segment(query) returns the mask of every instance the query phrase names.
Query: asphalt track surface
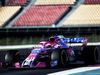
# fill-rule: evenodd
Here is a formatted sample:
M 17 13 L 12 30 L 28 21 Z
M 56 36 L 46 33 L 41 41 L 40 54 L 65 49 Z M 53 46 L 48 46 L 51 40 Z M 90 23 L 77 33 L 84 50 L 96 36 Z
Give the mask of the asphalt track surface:
M 69 66 L 62 68 L 58 67 L 48 68 L 38 68 L 24 69 L 6 69 L 8 68 L 4 69 L 0 68 L 0 75 L 46 75 L 52 73 L 66 70 L 73 69 L 80 67 L 88 66 L 89 65 L 85 65 L 81 62 L 82 63 L 79 63 L 75 64 L 77 63 L 71 64 Z M 99 47 L 99 60 L 100 58 L 100 45 Z
M 87 66 L 83 64 L 70 64 L 70 65 L 64 68 L 57 67 L 47 68 L 38 68 L 24 69 L 0 69 L 0 75 L 46 75 L 52 73 L 61 71 L 66 70 L 72 69 L 84 66 Z

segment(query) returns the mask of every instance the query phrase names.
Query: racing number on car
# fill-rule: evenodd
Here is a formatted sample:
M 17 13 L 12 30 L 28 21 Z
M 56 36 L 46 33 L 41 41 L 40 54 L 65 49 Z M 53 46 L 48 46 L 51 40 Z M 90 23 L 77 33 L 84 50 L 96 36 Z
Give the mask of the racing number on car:
M 27 61 L 28 60 L 33 60 L 35 58 L 33 57 L 28 57 Z

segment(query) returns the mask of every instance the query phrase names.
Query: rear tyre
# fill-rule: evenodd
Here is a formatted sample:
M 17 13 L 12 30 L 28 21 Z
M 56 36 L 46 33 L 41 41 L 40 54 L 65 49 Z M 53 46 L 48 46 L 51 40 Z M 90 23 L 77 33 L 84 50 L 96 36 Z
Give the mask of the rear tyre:
M 20 53 L 16 50 L 11 50 L 7 52 L 5 56 L 5 63 L 8 63 L 8 66 L 12 66 L 14 63 L 22 61 L 21 60 Z
M 93 46 L 88 46 L 84 48 L 82 52 L 82 54 L 83 60 L 85 64 L 97 64 L 98 62 L 98 51 L 97 47 Z
M 67 63 L 67 55 L 65 50 L 55 50 L 52 52 L 51 59 L 53 61 L 57 61 L 57 66 L 62 67 L 66 67 Z

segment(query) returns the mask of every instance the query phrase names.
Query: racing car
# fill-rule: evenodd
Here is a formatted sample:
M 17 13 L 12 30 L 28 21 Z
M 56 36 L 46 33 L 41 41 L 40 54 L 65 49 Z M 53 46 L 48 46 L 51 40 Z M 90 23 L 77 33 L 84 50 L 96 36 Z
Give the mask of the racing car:
M 26 68 L 39 67 L 53 67 L 57 66 L 64 67 L 68 65 L 68 64 L 72 62 L 83 61 L 85 65 L 86 64 L 97 64 L 98 62 L 98 50 L 96 46 L 87 46 L 87 39 L 85 38 L 66 38 L 62 35 L 57 35 L 59 36 L 54 36 L 50 37 L 48 41 L 44 41 L 40 42 L 41 46 L 41 48 L 35 48 L 32 50 L 31 51 L 31 52 L 27 58 L 22 61 L 21 62 L 21 57 L 19 52 L 16 50 L 12 50 L 7 52 L 5 56 L 5 62 L 0 64 L 3 66 L 1 67 L 8 67 L 23 68 L 28 67 Z M 82 43 L 82 44 L 81 48 L 77 50 L 70 46 L 69 43 Z

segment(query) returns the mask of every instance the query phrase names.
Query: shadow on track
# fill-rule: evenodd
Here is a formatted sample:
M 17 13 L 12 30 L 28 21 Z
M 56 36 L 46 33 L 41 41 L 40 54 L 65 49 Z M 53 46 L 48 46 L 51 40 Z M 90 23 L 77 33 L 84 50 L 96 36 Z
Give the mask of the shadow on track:
M 31 75 L 41 75 L 39 74 L 43 75 L 47 75 L 47 74 L 56 72 L 66 70 L 72 69 L 80 67 L 83 67 L 87 65 L 81 64 L 69 64 L 68 66 L 64 67 L 54 67 L 46 68 L 48 67 L 42 68 L 12 68 L 0 69 L 0 75 L 12 75 L 10 74 L 19 75 L 28 75 L 26 74 Z

